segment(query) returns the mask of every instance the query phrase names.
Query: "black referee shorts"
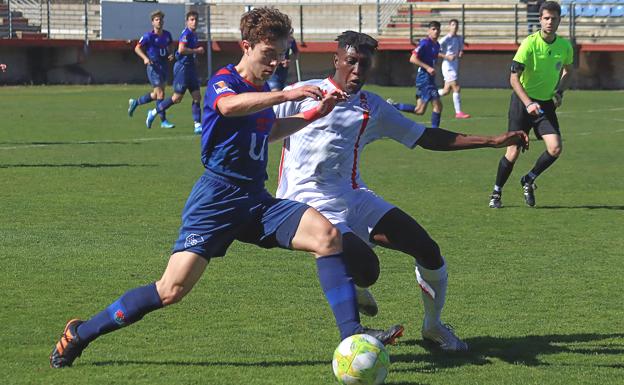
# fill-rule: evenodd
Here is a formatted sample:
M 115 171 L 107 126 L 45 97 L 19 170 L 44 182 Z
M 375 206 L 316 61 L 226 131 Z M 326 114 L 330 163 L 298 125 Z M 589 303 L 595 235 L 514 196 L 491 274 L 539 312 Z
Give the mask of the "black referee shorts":
M 508 118 L 508 131 L 513 131 L 522 130 L 528 134 L 532 127 L 538 140 L 544 135 L 551 134 L 561 135 L 558 120 L 556 114 L 556 108 L 552 100 L 544 101 L 531 99 L 540 104 L 543 114 L 536 116 L 531 115 L 527 112 L 526 107 L 514 91 L 511 97 Z

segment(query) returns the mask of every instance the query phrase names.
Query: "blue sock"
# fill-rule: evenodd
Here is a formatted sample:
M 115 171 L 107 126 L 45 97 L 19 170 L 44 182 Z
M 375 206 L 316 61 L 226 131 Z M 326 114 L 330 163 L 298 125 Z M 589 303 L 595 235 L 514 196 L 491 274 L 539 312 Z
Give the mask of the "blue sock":
M 431 120 L 431 127 L 435 128 L 439 128 L 441 117 L 441 113 L 436 112 L 432 111 Z
M 196 101 L 193 101 L 192 104 L 192 111 L 193 121 L 196 122 L 201 122 L 201 114 L 200 103 Z
M 345 265 L 341 254 L 334 255 L 321 257 L 316 259 L 318 277 L 322 288 L 333 312 L 338 327 L 340 331 L 341 339 L 356 334 L 362 330 L 360 322 L 356 297 L 355 288 L 351 278 L 347 273 Z
M 137 104 L 140 105 L 148 103 L 152 101 L 151 92 L 149 92 L 144 95 L 140 96 L 137 100 Z
M 173 103 L 170 98 L 166 98 L 168 99 L 160 99 L 156 101 L 156 109 L 161 119 L 161 121 L 165 121 L 166 119 L 166 109 L 170 107 Z
M 414 112 L 416 106 L 412 104 L 396 103 L 392 105 L 400 111 L 410 112 Z
M 148 285 L 129 290 L 104 310 L 79 326 L 77 331 L 82 341 L 88 343 L 100 336 L 123 327 L 140 320 L 146 314 L 163 306 L 162 302 L 157 292 L 155 282 Z

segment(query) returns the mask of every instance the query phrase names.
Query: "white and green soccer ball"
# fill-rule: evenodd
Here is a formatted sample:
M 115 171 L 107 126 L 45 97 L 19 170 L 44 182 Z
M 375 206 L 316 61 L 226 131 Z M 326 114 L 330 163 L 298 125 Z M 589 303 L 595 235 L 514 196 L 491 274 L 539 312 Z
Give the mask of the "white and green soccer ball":
M 379 385 L 383 383 L 388 373 L 388 369 L 390 364 L 389 356 L 383 344 L 378 340 L 371 336 L 364 334 L 357 334 L 344 339 L 335 350 L 332 363 L 333 371 L 340 384 L 347 385 Z

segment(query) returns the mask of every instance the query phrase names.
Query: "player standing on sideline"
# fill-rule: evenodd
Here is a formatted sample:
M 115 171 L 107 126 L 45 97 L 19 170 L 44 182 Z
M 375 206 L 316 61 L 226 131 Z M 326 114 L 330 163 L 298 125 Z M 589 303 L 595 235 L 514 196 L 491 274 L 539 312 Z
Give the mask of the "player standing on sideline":
M 535 203 L 535 179 L 557 160 L 562 150 L 562 142 L 556 110 L 561 104 L 564 90 L 568 88 L 571 77 L 573 58 L 573 49 L 570 42 L 556 34 L 560 21 L 561 8 L 557 2 L 547 1 L 539 8 L 539 21 L 542 29 L 528 36 L 521 44 L 512 61 L 510 82 L 513 89 L 508 114 L 508 129 L 528 132 L 533 128 L 538 139 L 543 139 L 547 149 L 537 160 L 532 170 L 521 178 L 520 182 L 522 186 L 526 205 L 533 207 Z M 489 208 L 502 208 L 502 195 L 503 187 L 512 172 L 514 164 L 520 154 L 517 146 L 509 146 L 499 162 L 494 188 L 490 197 Z
M 204 53 L 204 48 L 199 45 L 197 36 L 195 32 L 198 20 L 198 13 L 195 11 L 189 11 L 186 15 L 186 27 L 182 32 L 178 44 L 178 48 L 175 54 L 177 60 L 174 66 L 174 79 L 173 84 L 174 92 L 173 96 L 165 99 L 154 109 L 148 111 L 147 120 L 148 127 L 150 127 L 157 114 L 165 112 L 170 106 L 181 102 L 187 89 L 192 97 L 192 115 L 194 122 L 194 134 L 201 134 L 202 129 L 201 124 L 201 111 L 200 104 L 201 100 L 200 87 L 195 65 L 195 55 Z
M 378 41 L 365 34 L 347 30 L 337 38 L 338 46 L 334 59 L 335 74 L 326 79 L 319 79 L 302 82 L 286 88 L 292 90 L 308 86 L 319 86 L 325 94 L 340 90 L 349 94 L 348 101 L 339 104 L 326 117 L 319 119 L 284 140 L 277 197 L 301 201 L 315 208 L 335 225 L 342 233 L 344 255 L 349 273 L 359 287 L 368 287 L 377 280 L 379 273 L 379 260 L 369 246 L 378 245 L 410 254 L 416 261 L 416 280 L 422 290 L 425 313 L 422 334 L 425 339 L 433 341 L 442 349 L 448 351 L 462 351 L 468 348 L 440 319 L 446 296 L 447 282 L 447 268 L 438 246 L 418 223 L 405 212 L 384 200 L 367 187 L 360 177 L 359 163 L 362 150 L 367 144 L 384 137 L 393 139 L 412 149 L 417 145 L 430 150 L 457 150 L 484 147 L 504 147 L 512 144 L 524 147 L 528 146 L 528 137 L 523 131 L 509 132 L 493 137 L 460 134 L 440 129 L 429 129 L 405 117 L 376 94 L 362 90 L 370 71 Z M 277 116 L 284 117 L 314 108 L 319 102 L 309 99 L 299 101 L 290 101 L 275 107 Z M 377 307 L 369 291 L 358 289 L 359 306 L 364 314 L 373 315 L 377 314 Z
M 173 40 L 171 34 L 167 31 L 163 29 L 164 23 L 164 12 L 157 10 L 150 14 L 153 30 L 143 35 L 134 49 L 135 53 L 141 58 L 146 66 L 147 75 L 148 79 L 153 87 L 153 91 L 147 93 L 137 99 L 129 99 L 128 115 L 132 117 L 137 106 L 156 100 L 156 107 L 164 100 L 168 68 L 167 61 L 173 61 L 174 55 L 169 53 L 169 47 Z M 162 128 L 172 128 L 176 126 L 167 121 L 164 111 L 160 115 Z M 152 124 L 147 124 L 149 129 Z
M 313 208 L 298 202 L 273 198 L 265 189 L 268 142 L 282 139 L 330 112 L 337 102 L 345 99 L 340 91 L 323 95 L 318 87 L 308 86 L 281 92 L 271 92 L 265 82 L 283 58 L 291 25 L 289 17 L 273 8 L 255 8 L 241 17 L 241 29 L 243 56 L 236 66 L 231 64 L 218 71 L 208 82 L 205 95 L 202 140 L 202 161 L 206 169 L 195 185 L 184 208 L 180 233 L 167 267 L 161 279 L 151 284 L 128 291 L 104 310 L 87 321 L 70 320 L 49 358 L 52 368 L 70 367 L 73 362 L 92 341 L 102 335 L 137 321 L 149 312 L 180 301 L 192 288 L 202 275 L 211 258 L 223 256 L 231 243 L 236 239 L 268 248 L 279 247 L 312 252 L 315 256 L 320 283 L 334 314 L 342 338 L 359 333 L 368 333 L 385 343 L 391 343 L 402 334 L 403 328 L 398 325 L 386 331 L 365 329 L 360 325 L 353 281 L 347 274 L 342 255 L 342 241 L 339 231 Z M 282 102 L 299 100 L 311 98 L 322 101 L 311 109 L 292 117 L 277 120 L 271 107 Z
M 457 34 L 459 23 L 458 19 L 451 19 L 449 23 L 449 33 L 440 40 L 440 47 L 443 59 L 442 66 L 442 72 L 445 83 L 443 88 L 438 90 L 439 95 L 443 96 L 447 94 L 452 90 L 452 94 L 455 112 L 456 119 L 463 119 L 470 118 L 470 115 L 463 112 L 461 108 L 460 86 L 458 82 L 459 66 L 459 60 L 463 55 L 464 44 L 463 37 Z
M 428 36 L 421 40 L 418 46 L 413 51 L 409 60 L 412 63 L 418 66 L 416 80 L 417 94 L 416 92 L 417 104 L 415 105 L 411 104 L 395 103 L 389 98 L 388 102 L 401 111 L 414 113 L 417 115 L 423 115 L 426 111 L 428 103 L 431 102 L 433 106 L 431 118 L 431 127 L 435 128 L 439 127 L 442 110 L 442 105 L 435 81 L 435 77 L 436 71 L 434 67 L 438 58 L 444 56 L 440 54 L 440 45 L 437 40 L 440 34 L 440 23 L 436 21 L 431 21 L 428 25 Z
M 286 53 L 285 60 L 280 63 L 277 68 L 275 72 L 269 79 L 267 82 L 269 84 L 271 91 L 281 91 L 285 87 L 288 78 L 288 74 L 291 62 L 297 60 L 299 52 L 297 46 L 296 42 L 291 31 L 289 39 L 289 48 Z

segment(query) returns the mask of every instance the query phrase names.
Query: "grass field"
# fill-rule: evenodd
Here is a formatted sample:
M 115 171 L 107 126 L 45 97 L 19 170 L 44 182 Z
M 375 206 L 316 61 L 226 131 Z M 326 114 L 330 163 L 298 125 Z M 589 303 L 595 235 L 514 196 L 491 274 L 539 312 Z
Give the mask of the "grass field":
M 50 370 L 47 356 L 68 318 L 88 318 L 130 288 L 158 279 L 165 266 L 180 221 L 179 216 L 190 189 L 201 172 L 198 137 L 193 136 L 189 98 L 169 111 L 170 120 L 178 124 L 174 130 L 144 129 L 145 108 L 139 108 L 133 120 L 126 116 L 127 99 L 145 92 L 145 87 L 123 86 L 0 88 L 0 289 L 4 295 L 0 305 L 2 384 L 278 384 L 313 385 L 334 383 L 330 362 L 338 337 L 331 313 L 318 285 L 313 259 L 305 254 L 268 250 L 235 242 L 226 258 L 213 261 L 194 291 L 179 305 L 146 316 L 140 323 L 96 340 L 70 370 Z M 532 149 L 521 157 L 504 193 L 504 210 L 490 210 L 487 205 L 501 151 L 488 149 L 450 153 L 410 150 L 392 141 L 379 141 L 363 153 L 363 177 L 373 189 L 417 218 L 439 243 L 450 266 L 449 295 L 444 317 L 471 346 L 470 354 L 455 356 L 430 353 L 421 346 L 420 329 L 422 310 L 411 258 L 393 251 L 376 249 L 382 263 L 382 275 L 373 290 L 382 308 L 377 318 L 362 318 L 366 326 L 384 327 L 401 321 L 407 332 L 399 345 L 388 348 L 393 362 L 387 384 L 620 384 L 624 382 L 624 263 L 624 179 L 621 155 L 624 144 L 624 92 L 568 92 L 560 116 L 564 142 L 563 157 L 538 180 L 537 208 L 525 208 L 518 180 L 544 149 L 542 142 L 532 141 Z M 464 90 L 464 109 L 475 117 L 461 122 L 451 118 L 452 104 L 448 97 L 441 126 L 462 132 L 492 134 L 505 130 L 509 90 Z M 413 89 L 370 87 L 383 96 L 410 103 Z M 269 192 L 275 189 L 279 148 L 271 147 Z

